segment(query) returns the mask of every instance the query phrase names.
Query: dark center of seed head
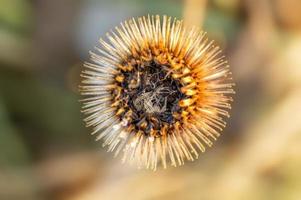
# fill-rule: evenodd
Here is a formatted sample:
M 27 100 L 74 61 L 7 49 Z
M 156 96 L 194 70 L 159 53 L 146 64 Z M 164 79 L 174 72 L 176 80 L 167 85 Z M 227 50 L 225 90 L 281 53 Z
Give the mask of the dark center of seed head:
M 172 78 L 169 65 L 162 65 L 153 61 L 145 62 L 145 63 L 133 66 L 135 68 L 130 72 L 123 72 L 125 79 L 122 86 L 124 90 L 122 97 L 127 100 L 128 107 L 133 111 L 132 118 L 132 123 L 136 129 L 142 129 L 147 135 L 151 129 L 159 130 L 165 124 L 173 124 L 175 121 L 173 114 L 182 110 L 177 103 L 186 96 L 179 90 L 182 86 L 180 82 Z

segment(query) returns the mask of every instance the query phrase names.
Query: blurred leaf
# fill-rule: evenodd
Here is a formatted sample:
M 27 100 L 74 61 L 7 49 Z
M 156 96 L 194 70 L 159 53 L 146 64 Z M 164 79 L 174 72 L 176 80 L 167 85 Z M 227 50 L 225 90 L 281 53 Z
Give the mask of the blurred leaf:
M 31 22 L 31 9 L 29 3 L 29 1 L 23 0 L 0 0 L 0 28 L 7 27 L 7 29 L 15 30 L 20 31 L 27 31 Z
M 239 19 L 225 13 L 218 11 L 220 10 L 214 9 L 208 9 L 206 19 L 205 17 L 204 30 L 207 32 L 214 38 L 223 42 L 225 42 L 222 40 L 234 40 L 237 35 L 237 34 L 241 27 L 240 28 L 240 23 Z
M 30 143 L 33 152 L 39 154 L 41 150 L 41 147 L 47 145 L 53 146 L 60 145 L 64 146 L 69 145 L 76 144 L 77 147 L 80 144 L 85 144 L 89 141 L 89 137 L 84 130 L 88 131 L 83 126 L 78 99 L 73 93 L 64 89 L 59 85 L 49 83 L 49 82 L 33 78 L 29 73 L 21 74 L 7 73 L 3 76 L 0 76 L 0 90 L 2 90 L 4 95 L 7 108 L 17 122 L 17 126 L 21 128 L 23 132 L 23 134 Z
M 3 166 L 17 166 L 19 167 L 29 162 L 29 156 L 25 145 L 24 142 L 12 125 L 8 118 L 7 113 L 3 104 L 2 99 L 0 99 L 0 164 Z

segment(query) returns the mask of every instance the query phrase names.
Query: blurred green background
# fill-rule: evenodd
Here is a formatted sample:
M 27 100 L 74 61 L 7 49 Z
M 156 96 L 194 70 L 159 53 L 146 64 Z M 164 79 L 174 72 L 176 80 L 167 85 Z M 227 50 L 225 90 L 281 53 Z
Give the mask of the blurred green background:
M 7 200 L 84 200 L 117 199 L 150 200 L 155 199 L 222 200 L 262 200 L 301 200 L 301 19 L 301 1 L 297 0 L 157 0 L 27 0 L 0 0 L 0 200 Z M 88 51 L 93 49 L 100 37 L 126 19 L 147 14 L 164 14 L 184 19 L 186 24 L 200 26 L 224 49 L 232 69 L 237 93 L 227 128 L 219 141 L 196 161 L 181 167 L 153 172 L 138 170 L 133 167 L 121 164 L 120 159 L 114 159 L 89 134 L 90 130 L 85 128 L 82 119 L 77 89 L 82 62 L 88 60 Z

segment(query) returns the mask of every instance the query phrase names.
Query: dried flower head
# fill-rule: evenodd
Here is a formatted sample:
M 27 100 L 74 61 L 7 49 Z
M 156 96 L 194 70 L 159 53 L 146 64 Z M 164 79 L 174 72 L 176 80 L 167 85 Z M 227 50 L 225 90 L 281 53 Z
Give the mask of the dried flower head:
M 115 151 L 115 155 L 123 151 L 123 161 L 136 162 L 141 167 L 156 169 L 159 161 L 165 168 L 169 162 L 172 166 L 183 165 L 185 160 L 192 161 L 198 157 L 200 151 L 204 153 L 206 146 L 212 146 L 212 141 L 217 139 L 225 125 L 223 118 L 229 116 L 228 111 L 232 99 L 229 95 L 233 93 L 231 75 L 229 67 L 221 54 L 219 47 L 214 46 L 212 41 L 208 42 L 205 33 L 194 27 L 189 30 L 183 26 L 183 22 L 170 17 L 163 16 L 162 22 L 159 16 L 148 16 L 126 21 L 113 32 L 107 34 L 108 43 L 100 39 L 101 48 L 95 48 L 99 54 L 91 52 L 91 63 L 84 63 L 86 69 L 81 72 L 83 79 L 80 89 L 82 95 L 87 96 L 83 101 L 82 112 L 87 116 L 84 120 L 87 127 L 93 127 L 92 135 L 98 133 L 97 140 L 103 139 L 103 146 L 108 146 L 108 151 Z

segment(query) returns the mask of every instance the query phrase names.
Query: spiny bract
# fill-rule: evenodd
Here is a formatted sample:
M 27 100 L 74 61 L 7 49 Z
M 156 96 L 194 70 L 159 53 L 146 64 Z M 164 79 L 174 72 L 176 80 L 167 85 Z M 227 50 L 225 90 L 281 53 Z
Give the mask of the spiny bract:
M 230 95 L 234 93 L 232 80 L 227 63 L 221 55 L 220 49 L 207 40 L 204 32 L 195 27 L 189 29 L 184 26 L 182 21 L 166 16 L 161 20 L 159 16 L 150 16 L 126 21 L 119 27 L 107 34 L 108 43 L 100 39 L 101 48 L 96 48 L 97 53 L 91 52 L 91 62 L 84 64 L 85 70 L 80 74 L 83 78 L 79 91 L 86 97 L 82 100 L 82 112 L 87 116 L 84 120 L 87 127 L 93 127 L 92 135 L 97 133 L 97 140 L 103 139 L 103 145 L 108 147 L 108 151 L 115 151 L 115 155 L 123 151 L 123 160 L 137 163 L 138 167 L 143 167 L 155 170 L 158 162 L 162 164 L 165 169 L 168 163 L 174 166 L 181 165 L 187 160 L 192 161 L 198 157 L 200 152 L 204 152 L 207 145 L 212 147 L 212 141 L 217 139 L 225 125 L 224 117 L 229 117 L 228 110 L 232 99 Z

